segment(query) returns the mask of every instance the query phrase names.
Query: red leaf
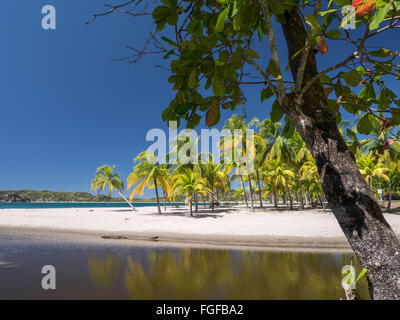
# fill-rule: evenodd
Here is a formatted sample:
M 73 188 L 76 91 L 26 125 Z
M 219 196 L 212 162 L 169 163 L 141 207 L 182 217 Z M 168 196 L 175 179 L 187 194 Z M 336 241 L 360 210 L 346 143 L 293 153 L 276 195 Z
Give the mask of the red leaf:
M 319 52 L 323 55 L 324 54 L 328 51 L 328 49 L 325 39 L 322 37 L 321 37 L 318 43 L 318 48 Z
M 358 11 L 356 11 L 357 16 L 361 17 L 361 18 L 372 13 L 375 10 L 376 6 L 376 0 L 365 0 L 364 2 L 361 0 L 354 0 L 352 4 L 353 8 L 354 8 Z
M 353 8 L 355 8 L 355 9 L 365 1 L 363 0 L 354 0 L 352 3 Z
M 215 99 L 214 99 L 211 104 L 211 108 L 208 111 L 206 117 L 206 125 L 210 127 L 211 126 L 215 125 L 220 119 L 220 109 L 218 101 Z

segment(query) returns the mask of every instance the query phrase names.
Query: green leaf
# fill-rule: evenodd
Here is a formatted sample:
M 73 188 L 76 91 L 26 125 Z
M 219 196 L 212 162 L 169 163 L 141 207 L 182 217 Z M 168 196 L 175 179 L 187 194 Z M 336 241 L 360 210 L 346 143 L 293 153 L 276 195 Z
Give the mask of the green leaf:
M 359 133 L 367 135 L 372 131 L 373 127 L 371 119 L 369 114 L 364 114 L 358 122 L 357 125 L 357 129 Z
M 374 100 L 376 97 L 372 81 L 369 82 L 369 83 L 364 86 L 364 87 L 360 92 L 358 96 L 358 97 L 367 101 L 372 100 Z
M 358 86 L 362 79 L 362 78 L 359 72 L 353 70 L 342 75 L 342 77 L 346 82 L 348 85 L 353 86 L 353 87 Z
M 352 0 L 334 0 L 335 3 L 342 7 L 343 6 L 347 5 L 351 5 L 352 4 Z
M 245 51 L 248 57 L 255 59 L 259 59 L 259 56 L 257 52 L 251 49 L 248 49 Z
M 223 83 L 218 77 L 214 77 L 213 84 L 212 83 L 213 91 L 214 95 L 218 97 L 220 97 L 224 96 L 225 92 L 225 87 Z
M 197 85 L 198 83 L 197 74 L 197 70 L 195 69 L 190 73 L 189 78 L 188 85 L 190 89 L 194 89 Z
M 201 119 L 201 116 L 196 113 L 194 113 L 191 118 L 187 123 L 187 128 L 193 129 L 194 128 L 198 125 Z
M 384 58 L 388 57 L 392 55 L 393 55 L 393 51 L 385 49 L 386 48 L 381 48 L 381 49 L 373 51 L 368 52 L 368 54 L 374 56 Z
M 275 62 L 272 60 L 270 60 L 269 64 L 266 71 L 268 75 L 269 74 L 272 75 L 275 79 L 279 79 L 283 76 L 281 76 L 279 66 L 277 66 Z
M 217 33 L 222 31 L 224 27 L 225 21 L 228 18 L 229 8 L 227 7 L 219 14 L 216 25 L 215 24 L 214 32 L 216 32 Z
M 326 35 L 327 37 L 332 39 L 336 39 L 340 37 L 340 31 L 335 29 L 333 30 L 331 30 L 326 33 Z
M 389 89 L 387 88 L 383 88 L 385 89 L 382 89 L 377 99 L 378 103 L 384 107 L 389 107 L 396 97 L 395 93 Z
M 162 36 L 161 39 L 168 43 L 170 45 L 174 47 L 178 47 L 178 45 L 176 43 L 164 36 Z
M 285 125 L 282 131 L 282 136 L 288 139 L 290 139 L 293 135 L 295 131 L 295 129 L 291 121 L 289 120 L 287 120 Z
M 351 138 L 353 141 L 358 142 L 358 139 L 354 131 L 353 131 L 349 129 L 347 129 L 346 132 L 347 136 Z
M 356 280 L 357 283 L 363 276 L 364 276 L 367 271 L 366 267 L 365 269 L 364 267 L 358 276 Z
M 278 100 L 275 100 L 275 101 L 272 106 L 272 111 L 271 109 L 270 117 L 272 122 L 278 122 L 283 117 L 284 113 L 279 104 Z
M 393 151 L 394 150 L 398 153 L 400 153 L 400 142 L 394 142 L 391 146 L 392 149 L 393 147 Z
M 332 84 L 332 81 L 328 75 L 324 74 L 323 74 L 318 78 L 320 78 L 320 82 L 323 84 Z
M 392 3 L 388 3 L 382 8 L 378 9 L 374 16 L 372 21 L 370 24 L 369 29 L 372 30 L 379 28 L 380 23 L 384 20 L 387 14 L 391 9 L 392 7 Z
M 321 27 L 318 21 L 315 17 L 315 16 L 311 14 L 307 14 L 306 17 L 306 21 L 311 27 L 312 34 L 314 34 L 314 35 L 320 32 L 321 31 Z
M 268 85 L 268 87 L 262 90 L 261 93 L 261 102 L 262 102 L 272 97 L 273 95 L 274 97 L 274 94 L 271 88 Z

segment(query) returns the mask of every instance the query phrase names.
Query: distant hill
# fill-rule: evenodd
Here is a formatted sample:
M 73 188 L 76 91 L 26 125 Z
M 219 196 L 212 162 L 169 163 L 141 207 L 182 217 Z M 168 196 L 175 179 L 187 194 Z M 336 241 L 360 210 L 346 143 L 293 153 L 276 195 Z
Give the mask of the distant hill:
M 5 190 L 0 192 L 0 202 L 94 202 L 121 201 L 118 199 L 109 197 L 104 195 L 100 195 L 97 197 L 87 192 L 74 192 L 54 191 L 56 192 L 48 191 L 24 190 Z
M 87 192 L 75 192 L 53 191 L 39 191 L 26 189 L 28 190 L 6 190 L 0 191 L 0 202 L 109 202 L 123 202 L 124 200 L 120 198 L 110 198 L 109 196 L 103 195 L 96 196 Z M 224 195 L 220 195 L 220 201 L 234 201 L 233 190 Z M 133 202 L 147 202 L 156 201 L 155 197 L 150 199 L 133 199 Z M 183 196 L 177 196 L 174 201 L 181 202 L 186 198 Z M 198 202 L 202 202 L 201 197 Z M 163 203 L 163 198 L 159 200 Z

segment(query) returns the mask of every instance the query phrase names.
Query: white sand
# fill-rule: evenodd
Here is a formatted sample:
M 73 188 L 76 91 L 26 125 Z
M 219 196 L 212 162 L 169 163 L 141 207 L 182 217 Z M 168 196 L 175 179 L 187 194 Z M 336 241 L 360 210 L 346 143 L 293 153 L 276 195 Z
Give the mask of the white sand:
M 132 235 L 156 236 L 186 240 L 195 239 L 222 239 L 240 242 L 247 239 L 257 240 L 271 238 L 280 241 L 282 237 L 288 237 L 321 238 L 327 240 L 339 239 L 346 240 L 334 216 L 330 213 L 321 213 L 317 211 L 281 211 L 251 212 L 239 208 L 235 208 L 228 211 L 222 210 L 212 213 L 208 211 L 201 211 L 199 215 L 193 218 L 189 216 L 187 208 L 171 208 L 159 215 L 156 207 L 143 207 L 134 212 L 125 208 L 35 209 L 6 209 L 0 210 L 0 228 L 7 228 L 19 230 L 29 229 L 84 233 Z M 385 214 L 385 217 L 396 233 L 400 235 L 400 215 Z

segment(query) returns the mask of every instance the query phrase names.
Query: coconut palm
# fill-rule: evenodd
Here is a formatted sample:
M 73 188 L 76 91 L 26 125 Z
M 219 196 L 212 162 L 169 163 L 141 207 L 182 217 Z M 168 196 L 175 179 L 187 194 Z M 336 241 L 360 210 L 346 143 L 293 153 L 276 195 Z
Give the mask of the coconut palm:
M 290 198 L 289 187 L 293 186 L 293 181 L 295 177 L 295 173 L 291 170 L 277 158 L 268 161 L 267 162 L 263 172 L 262 171 L 262 176 L 265 184 L 267 185 L 269 190 L 273 193 L 274 197 L 274 204 L 276 209 L 278 206 L 278 194 L 281 189 L 284 193 L 288 192 Z
M 390 180 L 387 174 L 389 170 L 384 164 L 385 163 L 380 162 L 373 152 L 369 152 L 368 154 L 359 153 L 357 157 L 357 164 L 361 173 L 370 187 L 371 191 L 373 191 L 373 180 L 377 178 L 378 179 L 382 179 L 386 181 Z
M 247 197 L 247 194 L 245 184 L 245 180 L 242 174 L 241 173 L 242 171 L 240 167 L 241 167 L 241 165 L 235 164 L 232 166 L 234 171 L 233 173 L 230 177 L 230 181 L 233 182 L 237 180 L 240 181 L 242 191 L 243 190 L 244 190 L 243 195 L 244 201 L 246 205 L 247 208 L 249 208 Z
M 384 168 L 387 168 L 387 171 L 386 175 L 387 175 L 389 179 L 387 180 L 388 186 L 388 191 L 389 195 L 387 207 L 387 211 L 390 212 L 391 208 L 392 192 L 392 186 L 394 181 L 399 178 L 400 172 L 400 160 L 395 158 L 399 156 L 393 152 L 388 151 L 390 150 L 385 150 L 384 154 L 380 157 L 379 161 L 383 164 Z
M 169 176 L 169 170 L 164 166 L 160 165 L 154 153 L 150 151 L 146 151 L 139 154 L 134 160 L 135 164 L 133 172 L 128 176 L 127 185 L 128 191 L 132 186 L 136 185 L 132 190 L 130 196 L 130 200 L 136 195 L 143 195 L 144 190 L 147 186 L 148 189 L 155 189 L 158 211 L 161 215 L 160 200 L 158 190 L 159 184 L 167 196 L 170 194 L 170 189 L 171 189 L 168 178 Z
M 318 198 L 325 212 L 325 203 L 323 198 L 321 197 L 322 193 L 322 187 L 320 182 L 320 178 L 317 167 L 314 160 L 310 154 L 307 155 L 307 160 L 305 161 L 300 169 L 302 176 L 302 183 L 304 184 L 305 190 L 307 190 L 310 200 L 312 207 L 314 202 L 314 198 Z
M 227 129 L 235 132 L 236 130 L 240 131 L 241 135 L 241 139 L 233 139 L 232 144 L 233 150 L 237 150 L 241 147 L 242 152 L 241 152 L 246 161 L 246 169 L 249 182 L 250 193 L 250 197 L 251 209 L 254 209 L 254 201 L 253 190 L 251 182 L 252 180 L 251 176 L 252 174 L 251 170 L 248 166 L 251 158 L 255 159 L 254 158 L 255 155 L 253 146 L 247 134 L 248 130 L 256 126 L 259 121 L 257 118 L 253 118 L 247 125 L 244 118 L 236 114 L 235 114 L 225 122 L 223 129 Z
M 124 183 L 121 178 L 119 174 L 114 174 L 115 166 L 114 164 L 111 168 L 109 165 L 103 165 L 97 169 L 95 178 L 93 180 L 91 186 L 91 191 L 97 190 L 100 194 L 107 186 L 108 188 L 110 198 L 111 198 L 114 190 L 118 192 L 118 193 L 129 205 L 134 211 L 136 210 L 131 203 L 131 202 L 126 199 L 122 193 L 124 189 Z
M 293 136 L 289 139 L 289 143 L 294 153 L 294 158 L 292 162 L 292 165 L 297 178 L 298 184 L 298 190 L 299 190 L 301 210 L 305 209 L 304 208 L 303 194 L 302 185 L 302 172 L 300 169 L 310 156 L 310 153 L 305 143 L 298 132 L 296 130 Z
M 203 154 L 203 159 L 200 163 L 196 165 L 194 169 L 201 177 L 205 179 L 207 188 L 210 190 L 209 196 L 211 209 L 214 211 L 214 205 L 213 196 L 217 194 L 218 190 L 220 190 L 224 193 L 229 191 L 230 185 L 229 173 L 233 167 L 230 165 L 225 165 L 221 163 L 217 164 L 214 163 L 212 155 L 208 152 L 205 157 Z M 216 197 L 217 202 L 219 197 Z M 208 162 L 205 160 L 208 159 Z
M 200 177 L 199 173 L 189 169 L 186 169 L 183 173 L 179 173 L 176 175 L 175 182 L 172 192 L 183 195 L 186 195 L 186 199 L 185 202 L 189 204 L 190 210 L 190 215 L 193 216 L 193 211 L 192 206 L 193 198 L 194 194 L 204 195 L 208 192 L 212 191 L 206 187 L 207 182 L 206 179 Z

